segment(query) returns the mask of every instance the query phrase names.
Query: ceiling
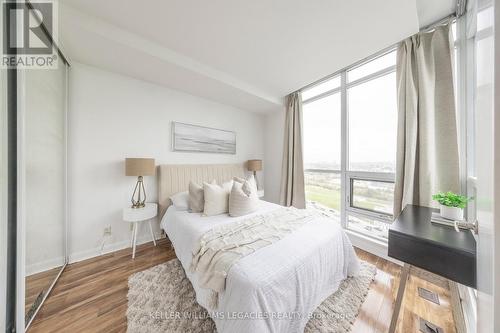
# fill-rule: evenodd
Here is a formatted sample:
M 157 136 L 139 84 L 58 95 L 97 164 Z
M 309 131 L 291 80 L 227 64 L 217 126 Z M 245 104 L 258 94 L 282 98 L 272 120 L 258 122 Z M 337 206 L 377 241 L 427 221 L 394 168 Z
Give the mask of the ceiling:
M 417 32 L 419 28 L 453 12 L 455 0 L 313 0 L 255 0 L 251 1 L 235 0 L 149 0 L 140 2 L 136 0 L 61 0 L 59 8 L 59 37 L 62 48 L 71 61 L 81 62 L 165 86 L 250 111 L 267 112 L 279 109 L 285 95 L 319 79 Z
M 417 8 L 417 13 L 419 20 L 419 26 L 424 27 L 429 25 L 455 12 L 456 6 L 456 0 L 416 0 Z

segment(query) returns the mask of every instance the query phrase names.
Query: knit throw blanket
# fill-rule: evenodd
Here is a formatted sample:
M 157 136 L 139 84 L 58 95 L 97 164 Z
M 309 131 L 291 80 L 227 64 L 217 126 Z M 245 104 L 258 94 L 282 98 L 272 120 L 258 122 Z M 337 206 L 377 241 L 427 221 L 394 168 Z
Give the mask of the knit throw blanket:
M 213 228 L 204 234 L 200 239 L 199 243 L 193 251 L 193 256 L 190 271 L 196 273 L 201 287 L 211 290 L 209 305 L 212 310 L 218 306 L 218 293 L 224 291 L 228 272 L 234 263 L 238 260 L 266 246 L 273 244 L 303 225 L 317 217 L 318 213 L 296 208 L 281 208 L 269 213 L 258 215 L 236 222 Z

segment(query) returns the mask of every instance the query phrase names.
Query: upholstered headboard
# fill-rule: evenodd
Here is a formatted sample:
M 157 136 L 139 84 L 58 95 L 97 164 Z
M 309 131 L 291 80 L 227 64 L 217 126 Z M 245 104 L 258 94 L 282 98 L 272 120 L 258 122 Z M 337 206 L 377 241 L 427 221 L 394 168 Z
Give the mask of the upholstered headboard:
M 245 173 L 244 163 L 239 164 L 210 164 L 202 165 L 198 164 L 188 165 L 160 165 L 158 168 L 158 185 L 159 215 L 161 219 L 169 206 L 171 205 L 170 196 L 176 193 L 188 190 L 188 186 L 190 181 L 202 184 L 202 182 L 208 182 L 214 179 L 220 184 L 231 179 L 235 176 L 244 177 Z

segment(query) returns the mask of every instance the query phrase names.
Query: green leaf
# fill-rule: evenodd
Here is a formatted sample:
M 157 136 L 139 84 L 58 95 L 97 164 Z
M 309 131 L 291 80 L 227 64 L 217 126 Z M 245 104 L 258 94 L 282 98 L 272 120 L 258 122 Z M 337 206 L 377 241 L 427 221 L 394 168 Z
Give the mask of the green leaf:
M 455 207 L 462 208 L 462 209 L 466 207 L 467 202 L 468 202 L 473 199 L 472 198 L 468 198 L 466 197 L 449 191 L 445 193 L 441 192 L 437 193 L 432 196 L 432 199 L 436 201 L 442 205 L 449 207 Z

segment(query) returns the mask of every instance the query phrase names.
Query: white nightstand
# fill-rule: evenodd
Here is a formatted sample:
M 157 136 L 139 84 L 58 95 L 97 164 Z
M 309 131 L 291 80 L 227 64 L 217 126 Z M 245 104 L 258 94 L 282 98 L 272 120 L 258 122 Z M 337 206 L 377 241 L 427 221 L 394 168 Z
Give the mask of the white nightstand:
M 133 223 L 133 234 L 131 242 L 131 245 L 133 248 L 132 258 L 135 258 L 136 245 L 137 239 L 137 235 L 138 223 L 142 222 L 147 220 L 148 222 L 151 235 L 154 244 L 156 247 L 156 242 L 153 231 L 151 223 L 151 219 L 155 217 L 157 214 L 158 207 L 156 203 L 146 203 L 145 208 L 134 208 L 128 207 L 123 209 L 123 219 L 124 221 Z

